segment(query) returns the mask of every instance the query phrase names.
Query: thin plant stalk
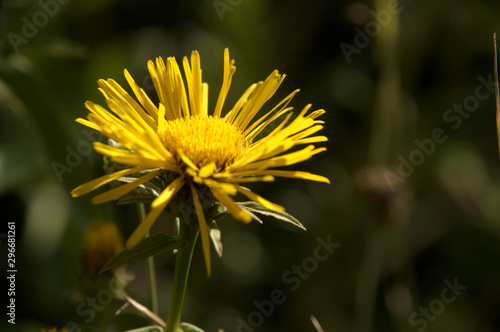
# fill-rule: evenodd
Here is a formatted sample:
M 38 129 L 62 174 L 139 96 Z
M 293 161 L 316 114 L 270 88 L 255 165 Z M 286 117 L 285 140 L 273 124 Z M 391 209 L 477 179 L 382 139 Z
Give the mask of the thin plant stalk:
M 158 307 L 157 286 L 156 281 L 154 259 L 152 255 L 146 259 L 146 267 L 148 283 L 148 292 L 149 308 L 155 315 L 159 315 Z M 145 207 L 143 203 L 139 203 L 138 208 L 141 222 L 145 219 L 146 215 Z M 149 237 L 149 231 L 147 235 Z
M 499 155 L 500 153 L 500 101 L 499 92 L 498 71 L 498 57 L 497 53 L 496 32 L 494 35 L 494 72 L 495 90 L 496 112 L 497 137 L 498 141 Z
M 379 66 L 380 76 L 374 103 L 374 114 L 368 156 L 368 166 L 375 167 L 390 165 L 393 159 L 394 152 L 398 151 L 402 132 L 401 128 L 402 120 L 402 97 L 401 78 L 398 48 L 398 43 L 400 35 L 400 19 L 397 13 L 390 17 L 390 23 L 382 28 L 376 39 L 375 56 Z M 397 222 L 392 222 L 381 232 L 374 232 L 368 242 L 367 250 L 363 259 L 360 276 L 358 280 L 355 309 L 356 323 L 353 330 L 357 332 L 369 332 L 373 330 L 377 291 L 377 287 L 380 281 L 382 266 L 387 250 L 388 237 L 396 234 L 401 236 L 401 229 L 388 229 L 388 227 L 398 227 Z M 390 0 L 375 0 L 375 10 L 379 12 L 390 6 Z M 383 220 L 383 216 L 378 217 Z
M 183 304 L 188 278 L 193 253 L 199 232 L 199 228 L 194 229 L 184 223 L 181 223 L 179 233 L 179 239 L 185 242 L 186 246 L 177 251 L 176 256 L 175 268 L 172 293 L 171 302 L 166 325 L 165 332 L 175 332 L 180 322 Z

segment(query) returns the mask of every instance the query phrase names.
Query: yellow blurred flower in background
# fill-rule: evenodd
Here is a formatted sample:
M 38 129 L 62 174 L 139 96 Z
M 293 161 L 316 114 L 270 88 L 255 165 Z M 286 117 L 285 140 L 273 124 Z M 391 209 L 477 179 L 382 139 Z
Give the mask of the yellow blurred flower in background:
M 105 263 L 123 249 L 123 241 L 119 231 L 115 223 L 96 220 L 92 220 L 87 226 L 85 230 L 84 237 L 82 255 L 82 271 L 84 275 L 91 277 L 97 277 L 101 268 L 103 267 Z

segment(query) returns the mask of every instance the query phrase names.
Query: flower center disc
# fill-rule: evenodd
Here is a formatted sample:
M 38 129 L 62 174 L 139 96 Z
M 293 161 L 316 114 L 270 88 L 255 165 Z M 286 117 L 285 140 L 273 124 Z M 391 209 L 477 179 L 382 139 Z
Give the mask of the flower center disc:
M 201 167 L 210 163 L 214 162 L 218 169 L 222 169 L 234 162 L 235 158 L 244 153 L 247 146 L 247 142 L 243 134 L 234 126 L 228 123 L 222 118 L 215 118 L 211 116 L 196 115 L 188 118 L 179 118 L 167 122 L 166 129 L 158 134 L 167 150 L 178 160 L 181 160 L 178 151 L 181 150 L 196 166 Z

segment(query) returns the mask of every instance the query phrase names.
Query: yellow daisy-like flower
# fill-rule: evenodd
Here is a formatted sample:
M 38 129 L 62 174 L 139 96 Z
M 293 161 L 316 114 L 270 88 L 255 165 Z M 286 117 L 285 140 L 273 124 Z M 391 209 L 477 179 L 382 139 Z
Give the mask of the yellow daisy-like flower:
M 115 223 L 92 219 L 85 229 L 81 262 L 82 271 L 84 275 L 92 279 L 98 278 L 100 271 L 108 261 L 123 249 L 123 242 L 118 228 Z
M 76 119 L 79 123 L 99 131 L 105 136 L 121 144 L 125 148 L 118 148 L 98 142 L 94 143 L 94 149 L 114 162 L 129 167 L 101 177 L 75 188 L 72 192 L 73 197 L 81 196 L 122 177 L 146 171 L 150 171 L 133 181 L 93 197 L 94 204 L 107 202 L 119 198 L 163 173 L 167 173 L 172 180 L 151 204 L 150 212 L 126 242 L 127 248 L 134 247 L 146 234 L 160 214 L 176 194 L 183 188 L 190 189 L 198 220 L 207 269 L 210 274 L 209 238 L 206 221 L 197 188 L 204 186 L 235 218 L 250 223 L 252 215 L 238 206 L 231 197 L 239 193 L 271 210 L 280 211 L 284 208 L 267 200 L 244 187 L 242 183 L 258 181 L 273 181 L 275 176 L 304 179 L 329 183 L 327 178 L 302 171 L 276 170 L 276 168 L 301 162 L 326 149 L 318 148 L 311 144 L 328 140 L 323 136 L 312 136 L 322 128 L 322 122 L 315 119 L 325 112 L 320 109 L 307 114 L 311 105 L 307 105 L 294 119 L 288 103 L 299 90 L 294 91 L 264 115 L 253 121 L 268 99 L 272 97 L 286 76 L 274 71 L 265 81 L 254 84 L 249 87 L 229 112 L 222 116 L 222 109 L 235 71 L 234 60 L 229 59 L 229 51 L 225 48 L 223 82 L 214 111 L 210 115 L 208 111 L 208 85 L 202 82 L 199 52 L 192 52 L 190 64 L 186 56 L 183 60 L 185 83 L 175 58 L 170 57 L 165 61 L 161 58 L 148 62 L 148 68 L 159 99 L 159 105 L 153 103 L 125 69 L 124 73 L 127 81 L 135 95 L 136 100 L 112 79 L 97 81 L 111 112 L 101 106 L 89 101 L 85 104 L 90 112 L 87 119 Z M 292 152 L 288 151 L 297 145 L 307 145 L 300 150 Z M 281 117 L 285 117 L 271 130 L 270 125 Z M 258 135 L 267 129 L 271 132 L 259 139 Z

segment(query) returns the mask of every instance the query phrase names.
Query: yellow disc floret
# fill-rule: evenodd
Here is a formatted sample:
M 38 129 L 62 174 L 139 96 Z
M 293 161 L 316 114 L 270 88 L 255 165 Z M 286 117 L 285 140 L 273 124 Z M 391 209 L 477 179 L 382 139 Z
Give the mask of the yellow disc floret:
M 167 150 L 178 160 L 180 160 L 179 151 L 186 155 L 197 167 L 202 167 L 207 164 L 214 163 L 218 169 L 223 169 L 233 163 L 236 158 L 244 153 L 248 144 L 242 132 L 222 118 L 203 115 L 196 115 L 185 118 L 178 118 L 174 120 L 167 121 L 165 129 L 158 134 Z

